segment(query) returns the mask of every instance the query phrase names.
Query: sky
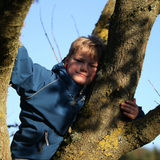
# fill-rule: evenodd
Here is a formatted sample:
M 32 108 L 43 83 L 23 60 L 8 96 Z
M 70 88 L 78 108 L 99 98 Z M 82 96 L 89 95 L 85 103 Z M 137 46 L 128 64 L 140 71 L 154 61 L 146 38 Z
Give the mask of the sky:
M 57 62 L 55 57 L 43 30 L 41 23 L 39 14 L 41 9 L 41 15 L 44 27 L 49 38 L 60 61 L 57 48 L 52 36 L 52 29 L 51 24 L 53 24 L 53 32 L 60 50 L 61 55 L 63 59 L 68 53 L 71 43 L 79 36 L 87 36 L 91 34 L 100 15 L 103 9 L 107 2 L 107 0 L 67 0 L 39 0 L 39 2 L 32 5 L 28 14 L 25 20 L 25 24 L 23 28 L 21 34 L 20 39 L 24 46 L 27 48 L 29 55 L 32 59 L 34 63 L 38 63 L 47 68 L 47 69 L 51 69 Z M 152 29 L 149 41 L 147 46 L 146 53 L 140 80 L 136 90 L 135 97 L 137 101 L 137 105 L 141 106 L 145 113 L 147 113 L 151 110 L 155 108 L 160 101 L 160 97 L 149 82 L 149 81 L 155 86 L 156 90 L 160 92 L 160 76 L 159 72 L 160 64 L 159 62 L 160 58 L 160 49 L 158 48 L 160 45 L 160 40 L 158 39 L 160 36 L 160 32 L 159 28 L 160 24 L 160 16 L 158 16 L 156 20 Z M 11 124 L 20 123 L 19 118 L 20 109 L 19 104 L 19 97 L 13 89 L 10 86 L 9 89 L 7 103 L 7 124 Z M 160 150 L 160 136 L 159 136 L 150 143 L 144 146 L 144 148 L 152 149 L 155 147 Z M 12 134 L 16 129 L 10 129 L 8 134 Z M 77 29 L 76 29 L 75 25 L 76 23 Z M 52 17 L 53 10 L 54 12 Z

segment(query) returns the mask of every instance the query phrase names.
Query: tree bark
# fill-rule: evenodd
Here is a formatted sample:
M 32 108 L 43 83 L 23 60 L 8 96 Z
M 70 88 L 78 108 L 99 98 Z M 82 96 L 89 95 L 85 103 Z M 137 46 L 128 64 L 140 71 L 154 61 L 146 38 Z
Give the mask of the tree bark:
M 96 25 L 95 29 L 94 29 L 92 34 L 96 34 L 97 36 L 101 37 L 101 38 L 106 45 L 108 42 L 108 35 L 110 23 L 112 14 L 113 14 L 115 7 L 115 5 L 116 1 L 114 0 L 108 0 L 108 1 L 102 12 L 102 13 Z
M 110 4 L 114 4 L 114 1 L 110 0 L 104 9 L 93 33 L 99 35 L 105 42 L 107 44 L 105 57 L 101 65 L 101 69 L 98 73 L 98 76 L 93 86 L 93 88 L 88 99 L 80 113 L 76 123 L 73 128 L 74 130 L 70 136 L 71 138 L 69 144 L 61 155 L 61 159 L 76 159 L 74 160 L 100 159 L 115 160 L 119 158 L 124 154 L 128 152 L 144 145 L 152 141 L 157 136 L 160 134 L 160 105 L 154 110 L 150 112 L 142 119 L 132 122 L 126 122 L 125 118 L 122 114 L 120 108 L 120 103 L 126 101 L 127 99 L 132 100 L 140 77 L 145 54 L 146 46 L 149 38 L 150 32 L 156 18 L 159 13 L 159 1 L 149 0 L 151 1 L 141 0 L 128 1 L 124 0 L 117 0 L 116 3 L 114 12 L 112 16 L 113 9 Z M 107 10 L 109 6 L 110 10 Z M 108 30 L 108 25 L 109 27 L 109 33 Z
M 0 90 L 0 123 L 0 159 L 5 160 L 11 160 L 10 148 L 8 131 L 6 121 L 6 104 L 8 89 L 8 87 L 13 66 L 17 51 L 19 43 L 19 38 L 22 27 L 27 13 L 33 0 L 22 0 L 24 1 L 18 0 L 11 0 L 13 1 L 7 0 L 4 0 L 0 1 L 0 83 L 1 81 Z

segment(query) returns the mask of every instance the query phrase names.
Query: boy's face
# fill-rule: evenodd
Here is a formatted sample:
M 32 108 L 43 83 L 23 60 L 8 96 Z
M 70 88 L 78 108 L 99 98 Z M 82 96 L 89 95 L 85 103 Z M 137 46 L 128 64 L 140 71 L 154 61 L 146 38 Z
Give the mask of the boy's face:
M 68 55 L 65 60 L 65 64 L 67 65 L 67 72 L 69 75 L 77 84 L 82 85 L 89 85 L 94 79 L 96 75 L 98 64 L 98 60 L 92 59 L 90 58 L 90 54 L 88 53 L 88 49 L 86 48 L 82 48 L 76 53 L 69 57 Z

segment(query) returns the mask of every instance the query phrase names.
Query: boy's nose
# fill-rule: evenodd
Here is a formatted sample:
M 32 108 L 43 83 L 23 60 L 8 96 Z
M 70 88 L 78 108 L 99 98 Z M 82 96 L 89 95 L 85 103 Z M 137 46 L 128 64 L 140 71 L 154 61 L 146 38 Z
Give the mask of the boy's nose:
M 83 65 L 82 63 L 81 70 L 87 72 L 88 68 L 88 64 L 84 63 Z

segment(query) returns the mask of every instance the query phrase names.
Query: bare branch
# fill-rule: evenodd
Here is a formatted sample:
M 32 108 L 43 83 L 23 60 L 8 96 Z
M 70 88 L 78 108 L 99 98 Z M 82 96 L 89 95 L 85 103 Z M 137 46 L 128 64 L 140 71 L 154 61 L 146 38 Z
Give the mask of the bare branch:
M 54 10 L 56 5 L 54 5 L 52 13 L 52 18 L 51 19 L 52 21 L 51 21 L 52 35 L 55 43 L 58 50 L 59 55 L 61 60 L 62 60 L 61 54 L 57 43 L 53 32 L 53 17 Z
M 8 128 L 12 128 L 11 127 L 15 128 L 19 126 L 16 122 L 15 124 L 7 125 Z
M 157 103 L 158 105 L 160 104 L 156 101 L 153 102 Z
M 155 88 L 152 83 L 148 80 L 149 82 L 152 86 L 154 90 L 155 90 L 159 97 L 160 97 L 160 94 L 159 93 Z
M 56 54 L 54 49 L 47 34 L 45 29 L 43 23 L 41 16 L 41 8 L 40 11 L 40 20 L 44 31 L 48 41 L 53 51 L 57 61 L 59 64 L 59 61 Z
M 79 38 L 80 35 L 77 27 L 76 22 L 73 16 L 74 15 L 71 15 L 72 18 L 74 22 L 74 24 Z

